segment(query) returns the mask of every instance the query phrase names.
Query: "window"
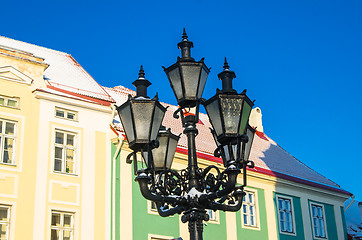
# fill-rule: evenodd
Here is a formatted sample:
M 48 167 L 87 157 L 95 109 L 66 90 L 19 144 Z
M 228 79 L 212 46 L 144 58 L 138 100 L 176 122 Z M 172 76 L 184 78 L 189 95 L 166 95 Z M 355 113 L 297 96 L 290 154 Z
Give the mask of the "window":
M 14 150 L 16 139 L 16 123 L 11 121 L 5 120 L 0 119 L 0 148 L 1 154 L 0 159 L 0 163 L 13 164 L 15 160 L 14 156 L 15 150 Z
M 216 217 L 216 212 L 212 211 L 214 210 L 208 209 L 207 208 L 207 212 L 209 216 L 209 220 L 212 221 L 216 221 L 217 220 Z
M 311 210 L 312 216 L 313 228 L 314 236 L 317 237 L 322 238 L 326 238 L 326 234 L 325 223 L 324 218 L 325 220 L 323 208 L 323 205 L 311 204 Z
M 255 227 L 257 226 L 256 212 L 255 193 L 253 192 L 246 192 L 246 194 L 243 199 L 242 213 L 243 217 L 242 216 L 244 226 Z
M 286 233 L 294 233 L 293 214 L 292 202 L 292 198 L 284 197 L 277 197 L 278 205 L 279 219 L 280 231 Z
M 74 230 L 74 225 L 73 227 L 74 221 L 74 215 L 73 213 L 59 212 L 54 211 L 52 212 L 51 221 L 51 240 L 73 240 Z
M 56 130 L 55 133 L 54 159 L 54 171 L 58 172 L 75 174 L 76 172 L 75 165 L 76 143 L 75 145 L 76 138 L 76 134 L 63 131 L 59 130 Z
M 19 108 L 19 98 L 17 97 L 10 97 L 2 95 L 0 95 L 0 106 L 3 106 L 13 108 Z
M 158 212 L 156 203 L 152 201 L 151 202 L 150 206 L 151 204 L 150 209 L 152 212 Z
M 60 118 L 69 119 L 67 120 L 72 120 L 76 121 L 78 116 L 78 113 L 75 111 L 68 110 L 66 109 L 56 108 L 55 111 L 55 116 Z
M 6 206 L 0 205 L 0 239 L 3 240 L 8 240 L 9 238 L 9 234 L 10 216 L 10 207 Z

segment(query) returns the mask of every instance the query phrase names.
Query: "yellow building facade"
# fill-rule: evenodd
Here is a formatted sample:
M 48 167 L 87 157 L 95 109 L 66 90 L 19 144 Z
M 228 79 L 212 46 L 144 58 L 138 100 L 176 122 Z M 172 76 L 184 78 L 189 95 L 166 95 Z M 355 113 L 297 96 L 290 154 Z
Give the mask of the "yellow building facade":
M 57 84 L 63 79 L 75 77 L 84 82 L 92 80 L 82 68 L 67 54 L 1 37 L 0 38 L 0 207 L 0 240 L 47 239 L 109 239 L 110 211 L 110 183 L 109 177 L 111 153 L 109 141 L 111 132 L 109 125 L 112 112 L 110 107 L 111 99 L 100 89 L 96 89 L 92 96 L 72 91 L 72 86 Z M 70 74 L 65 77 L 57 73 L 57 64 L 62 63 L 61 58 L 68 65 Z M 103 99 L 96 95 L 104 95 Z M 47 78 L 48 73 L 51 77 Z

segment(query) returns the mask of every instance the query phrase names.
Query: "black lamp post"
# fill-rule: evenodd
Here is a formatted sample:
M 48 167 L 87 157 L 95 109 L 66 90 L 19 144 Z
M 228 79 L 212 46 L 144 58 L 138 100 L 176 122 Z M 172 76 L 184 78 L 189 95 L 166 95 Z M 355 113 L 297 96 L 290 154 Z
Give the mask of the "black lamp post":
M 134 152 L 127 157 L 128 162 L 134 161 L 135 166 L 136 180 L 139 184 L 142 195 L 147 199 L 156 202 L 159 215 L 165 217 L 183 213 L 181 220 L 189 223 L 190 240 L 202 240 L 203 222 L 210 219 L 205 209 L 228 211 L 238 211 L 241 207 L 244 194 L 243 188 L 246 184 L 246 167 L 253 167 L 253 163 L 248 159 L 255 130 L 248 125 L 248 120 L 253 103 L 246 95 L 245 90 L 239 95 L 232 87 L 232 81 L 236 74 L 231 72 L 225 58 L 224 70 L 218 75 L 222 83 L 222 90 L 218 90 L 215 96 L 206 101 L 201 98 L 209 71 L 203 61 L 196 62 L 191 56 L 190 51 L 194 44 L 189 41 L 184 29 L 183 40 L 177 45 L 181 50 L 181 57 L 170 67 L 164 68 L 180 107 L 174 114 L 175 118 L 181 117 L 184 129 L 183 133 L 187 136 L 188 146 L 188 167 L 180 171 L 171 169 L 172 160 L 176 151 L 178 136 L 172 134 L 170 130 L 160 127 L 166 109 L 157 100 L 157 96 L 153 99 L 148 98 L 146 89 L 151 83 L 144 78 L 144 69 L 140 68 L 139 79 L 133 83 L 137 89 L 137 96 L 129 98 L 127 102 L 117 108 L 130 147 Z M 215 156 L 222 157 L 225 166 L 224 170 L 212 165 L 202 169 L 198 167 L 195 138 L 198 133 L 196 126 L 198 119 L 200 102 L 204 105 L 213 127 L 212 133 L 218 147 L 215 151 Z M 141 152 L 147 167 L 146 169 L 137 170 L 136 152 Z M 243 170 L 244 184 L 236 187 L 237 177 Z

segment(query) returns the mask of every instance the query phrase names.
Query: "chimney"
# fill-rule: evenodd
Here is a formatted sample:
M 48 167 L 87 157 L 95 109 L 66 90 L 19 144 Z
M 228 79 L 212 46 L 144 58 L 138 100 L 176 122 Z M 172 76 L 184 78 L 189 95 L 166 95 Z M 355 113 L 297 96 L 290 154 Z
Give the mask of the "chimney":
M 258 107 L 257 107 L 253 109 L 252 110 L 250 114 L 249 121 L 249 125 L 255 128 L 256 126 L 256 130 L 260 132 L 263 132 L 262 117 L 261 109 Z

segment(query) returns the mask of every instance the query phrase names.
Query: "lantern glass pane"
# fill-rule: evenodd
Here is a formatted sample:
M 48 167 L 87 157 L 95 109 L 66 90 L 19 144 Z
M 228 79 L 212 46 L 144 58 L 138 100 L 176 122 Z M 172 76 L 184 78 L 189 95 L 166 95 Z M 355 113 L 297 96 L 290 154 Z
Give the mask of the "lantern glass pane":
M 224 95 L 225 96 L 220 96 L 220 102 L 223 116 L 224 120 L 225 130 L 225 134 L 233 134 L 237 135 L 238 133 L 238 125 L 240 117 L 241 107 L 242 103 L 242 99 L 238 98 L 235 98 L 230 96 Z
M 126 106 L 121 109 L 116 109 L 118 110 L 120 119 L 122 123 L 123 128 L 126 134 L 128 142 L 131 142 L 135 140 L 134 128 L 132 118 L 130 102 L 126 102 L 127 106 Z
M 229 150 L 227 145 L 224 145 L 223 148 L 224 153 L 225 157 L 225 161 L 227 162 L 230 161 L 230 157 Z
M 165 112 L 165 110 L 161 105 L 155 104 L 155 110 L 153 118 L 152 127 L 151 132 L 150 141 L 155 140 L 159 131 Z
M 149 141 L 150 130 L 152 118 L 152 115 L 154 107 L 154 101 L 144 102 L 146 101 L 138 102 L 134 101 L 132 105 L 132 108 L 134 117 L 134 121 L 136 132 L 136 137 L 137 141 L 142 140 Z
M 243 104 L 242 112 L 241 116 L 239 128 L 239 134 L 243 135 L 244 134 L 245 134 L 246 125 L 247 125 L 249 118 L 252 106 L 246 101 L 244 99 Z
M 244 160 L 249 160 L 249 158 L 250 154 L 253 141 L 254 135 L 255 135 L 255 131 L 249 126 L 248 125 L 246 132 L 247 135 L 249 139 L 247 143 L 245 145 L 244 156 Z
M 221 135 L 223 132 L 222 124 L 221 120 L 218 97 L 217 97 L 215 98 L 214 98 L 212 102 L 211 102 L 207 105 L 205 105 L 205 108 L 213 126 L 215 133 L 217 137 Z
M 208 72 L 202 67 L 201 69 L 201 73 L 199 87 L 197 95 L 197 97 L 199 100 L 202 96 L 206 82 L 208 76 Z
M 165 169 L 165 165 L 166 153 L 168 145 L 168 135 L 166 134 L 158 137 L 159 145 L 159 147 L 152 150 L 153 159 L 154 163 L 154 169 L 157 170 L 161 170 Z
M 230 157 L 228 147 L 227 145 L 224 145 L 220 150 L 221 157 L 225 166 L 226 166 L 228 161 L 230 161 Z M 218 148 L 220 145 L 220 144 L 217 140 L 214 132 L 212 132 L 213 137 Z
M 185 92 L 185 98 L 188 99 L 196 99 L 197 95 L 197 91 L 199 82 L 200 72 L 200 65 L 182 65 L 181 69 L 182 69 L 183 80 L 184 84 Z
M 179 67 L 177 67 L 169 72 L 168 73 L 169 81 L 170 81 L 177 99 L 181 99 L 183 97 L 183 93 L 181 79 Z
M 178 139 L 170 138 L 169 141 L 168 151 L 166 161 L 166 168 L 169 169 L 171 168 L 173 160 L 176 150 L 178 142 Z
M 148 167 L 149 156 L 148 151 L 143 151 L 142 154 L 142 156 L 144 160 L 147 167 Z

